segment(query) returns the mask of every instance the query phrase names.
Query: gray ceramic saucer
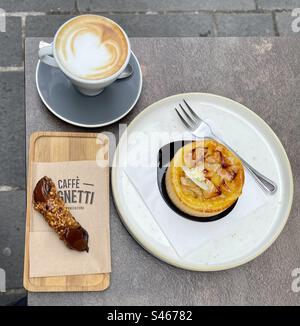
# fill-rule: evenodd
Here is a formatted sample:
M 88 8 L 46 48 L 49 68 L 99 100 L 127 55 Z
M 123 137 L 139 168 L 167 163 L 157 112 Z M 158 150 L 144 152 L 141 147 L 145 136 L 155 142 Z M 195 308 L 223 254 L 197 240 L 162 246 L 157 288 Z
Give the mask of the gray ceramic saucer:
M 58 69 L 45 64 L 39 61 L 37 65 L 36 74 L 36 83 L 38 92 L 42 100 L 48 109 L 56 116 L 66 122 L 74 125 L 89 128 L 99 127 L 111 124 L 121 119 L 131 111 L 136 103 L 140 95 L 142 86 L 142 76 L 140 66 L 136 57 L 132 51 L 131 57 L 129 62 L 133 69 L 134 73 L 129 77 L 125 79 L 116 81 L 105 89 L 103 92 L 96 96 L 92 97 L 85 96 L 76 91 L 66 76 Z

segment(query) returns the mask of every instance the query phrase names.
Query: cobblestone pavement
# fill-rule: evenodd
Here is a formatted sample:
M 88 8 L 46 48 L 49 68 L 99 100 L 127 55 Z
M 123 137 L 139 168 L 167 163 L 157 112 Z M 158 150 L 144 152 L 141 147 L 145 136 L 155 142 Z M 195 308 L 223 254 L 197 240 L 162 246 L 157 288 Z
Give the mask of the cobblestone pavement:
M 205 37 L 232 36 L 299 36 L 300 33 L 293 33 L 291 27 L 292 19 L 292 9 L 300 6 L 300 0 L 163 0 L 76 0 L 0 0 L 0 6 L 6 13 L 6 32 L 0 32 L 0 167 L 0 205 L 1 209 L 0 246 L 0 267 L 6 271 L 6 294 L 0 294 L 0 305 L 12 302 L 25 295 L 22 284 L 25 207 L 25 148 L 24 137 L 25 133 L 24 110 L 24 58 L 23 54 L 24 38 L 30 36 L 52 36 L 60 24 L 70 17 L 82 13 L 100 13 L 117 21 L 123 26 L 130 36 L 141 36 L 145 37 L 160 36 L 184 36 Z

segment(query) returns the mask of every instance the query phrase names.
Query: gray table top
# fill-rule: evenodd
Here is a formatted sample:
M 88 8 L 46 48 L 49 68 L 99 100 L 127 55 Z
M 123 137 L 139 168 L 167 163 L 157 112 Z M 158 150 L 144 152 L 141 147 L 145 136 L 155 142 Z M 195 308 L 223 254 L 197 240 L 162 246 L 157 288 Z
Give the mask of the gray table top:
M 300 267 L 300 172 L 299 168 L 300 132 L 300 111 L 298 107 L 300 100 L 300 88 L 298 83 L 300 75 L 300 44 L 293 39 L 280 38 L 132 38 L 132 47 L 142 66 L 144 81 L 141 97 L 133 111 L 120 122 L 128 123 L 148 105 L 164 97 L 183 92 L 207 92 L 226 96 L 244 104 L 263 118 L 273 129 L 281 140 L 290 159 L 294 174 L 295 188 L 294 204 L 287 224 L 277 241 L 263 254 L 253 261 L 241 267 L 226 271 L 209 273 L 199 273 L 186 271 L 172 267 L 152 257 L 133 240 L 122 225 L 112 202 L 111 212 L 112 275 L 110 288 L 104 292 L 92 293 L 29 293 L 28 300 L 29 305 L 165 305 L 229 305 L 233 304 L 250 305 L 289 304 L 296 305 L 300 303 L 300 292 L 294 293 L 291 288 L 293 278 L 291 274 L 292 270 Z M 38 38 L 26 39 L 26 127 L 27 139 L 32 132 L 39 130 L 68 131 L 86 131 L 63 123 L 48 112 L 39 99 L 35 85 L 35 69 L 37 61 Z M 117 133 L 118 124 L 97 130 Z

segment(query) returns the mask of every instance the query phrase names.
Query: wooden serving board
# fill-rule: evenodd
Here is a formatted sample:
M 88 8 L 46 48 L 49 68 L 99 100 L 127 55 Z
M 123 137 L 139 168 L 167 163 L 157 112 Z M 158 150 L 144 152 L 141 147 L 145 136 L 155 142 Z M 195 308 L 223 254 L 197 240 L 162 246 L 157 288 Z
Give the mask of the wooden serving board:
M 33 162 L 56 162 L 63 161 L 96 160 L 96 154 L 103 145 L 96 141 L 97 135 L 99 139 L 99 134 L 91 133 L 48 132 L 36 132 L 31 135 L 28 160 L 27 193 L 26 233 L 25 238 L 24 272 L 23 279 L 24 286 L 28 291 L 39 292 L 101 291 L 104 290 L 110 285 L 110 273 L 100 274 L 78 275 L 47 277 L 29 277 L 29 248 L 30 226 L 30 216 L 32 201 L 32 196 L 33 186 L 32 184 Z M 105 144 L 108 144 L 108 138 L 104 135 L 101 136 Z

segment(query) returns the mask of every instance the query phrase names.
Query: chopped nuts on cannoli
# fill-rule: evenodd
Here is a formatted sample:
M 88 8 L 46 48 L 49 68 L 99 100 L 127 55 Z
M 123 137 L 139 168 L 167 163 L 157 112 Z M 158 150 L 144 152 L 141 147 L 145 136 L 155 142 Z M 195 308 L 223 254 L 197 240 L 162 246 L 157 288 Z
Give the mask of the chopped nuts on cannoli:
M 89 235 L 87 231 L 83 228 L 81 226 L 72 215 L 69 209 L 66 207 L 64 202 L 58 194 L 54 182 L 48 177 L 46 176 L 40 179 L 35 188 L 33 193 L 34 205 L 34 209 L 41 213 L 50 227 L 54 230 L 69 248 L 79 251 L 89 251 L 88 242 Z

